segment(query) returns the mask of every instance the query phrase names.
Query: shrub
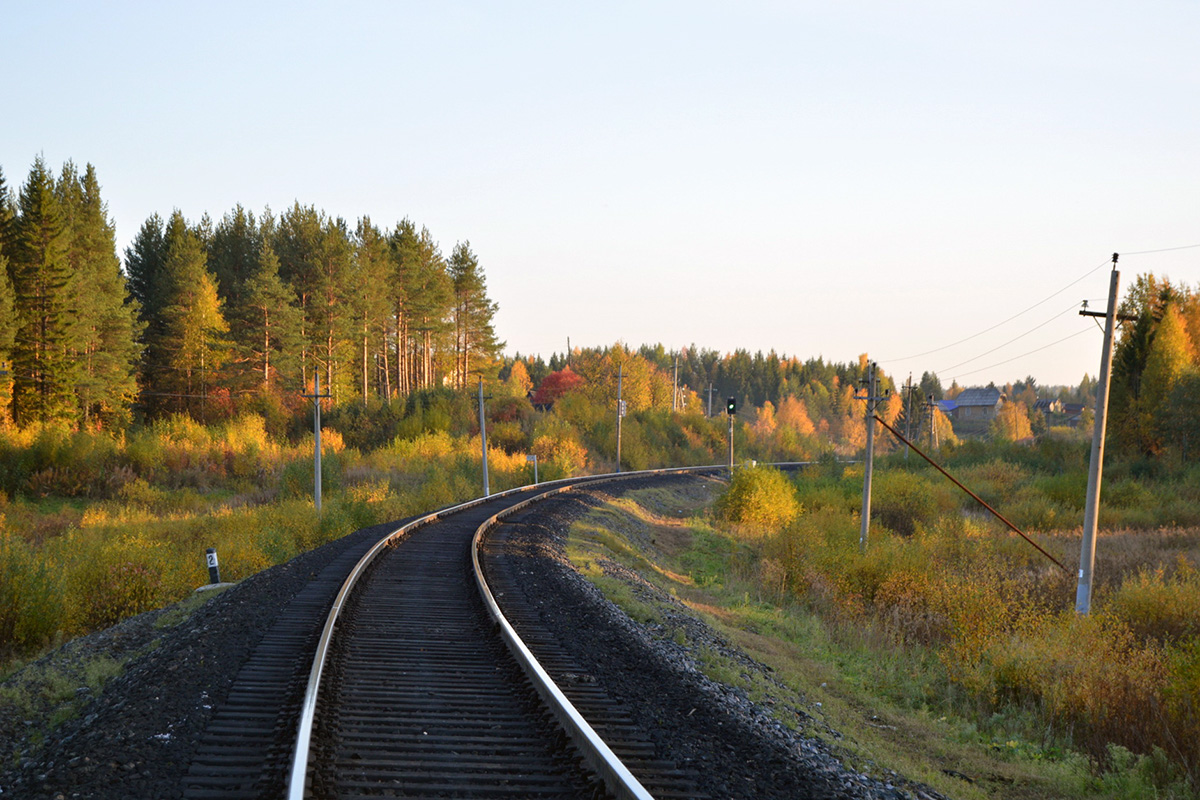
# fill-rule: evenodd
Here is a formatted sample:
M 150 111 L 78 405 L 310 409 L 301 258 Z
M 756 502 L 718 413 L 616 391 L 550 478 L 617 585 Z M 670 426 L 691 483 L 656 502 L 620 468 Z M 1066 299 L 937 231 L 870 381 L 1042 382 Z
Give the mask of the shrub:
M 1200 572 L 1182 557 L 1174 576 L 1167 577 L 1161 567 L 1156 570 L 1143 569 L 1137 575 L 1126 579 L 1112 595 L 1108 604 L 1108 610 L 1121 619 L 1141 638 L 1152 638 L 1162 641 L 1181 641 L 1200 636 Z
M 715 511 L 718 518 L 728 522 L 774 531 L 784 527 L 792 522 L 802 510 L 796 498 L 795 488 L 782 472 L 766 466 L 737 469 L 728 487 L 716 501 Z
M 913 535 L 918 525 L 923 527 L 932 524 L 942 510 L 941 506 L 950 507 L 953 503 L 948 500 L 939 504 L 940 487 L 936 487 L 931 481 L 915 473 L 896 469 L 877 472 L 873 479 L 871 508 L 873 517 L 891 530 L 905 536 Z

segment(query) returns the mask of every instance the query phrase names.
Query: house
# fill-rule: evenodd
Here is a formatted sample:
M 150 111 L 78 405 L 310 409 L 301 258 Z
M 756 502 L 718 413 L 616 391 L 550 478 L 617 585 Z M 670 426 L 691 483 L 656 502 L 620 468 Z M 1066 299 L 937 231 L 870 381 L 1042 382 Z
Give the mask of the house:
M 1066 423 L 1069 427 L 1078 427 L 1081 423 L 1083 413 L 1087 404 L 1079 403 L 1065 403 L 1063 406 L 1063 414 L 1067 416 Z
M 1034 410 L 1038 411 L 1047 416 L 1051 414 L 1060 414 L 1064 413 L 1064 405 L 1059 399 L 1038 399 L 1035 403 Z
M 991 423 L 1006 399 L 1005 394 L 995 387 L 967 388 L 954 398 L 955 407 L 951 414 L 954 430 L 959 435 L 979 435 L 986 434 Z

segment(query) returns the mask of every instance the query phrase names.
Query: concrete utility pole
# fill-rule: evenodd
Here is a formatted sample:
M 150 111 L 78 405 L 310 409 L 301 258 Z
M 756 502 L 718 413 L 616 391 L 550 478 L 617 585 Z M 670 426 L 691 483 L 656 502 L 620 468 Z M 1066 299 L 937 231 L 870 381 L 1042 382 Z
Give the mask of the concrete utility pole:
M 490 496 L 489 476 L 488 467 L 488 456 L 486 432 L 485 405 L 485 398 L 483 392 L 483 386 L 482 375 L 479 378 L 478 399 L 479 407 L 479 418 L 481 431 L 482 463 L 483 491 L 485 497 Z
M 1090 610 L 1103 462 L 1114 333 L 1117 317 L 1116 312 L 1119 282 L 1119 272 L 1116 268 L 1118 253 L 1112 255 L 1113 268 L 1111 274 L 1105 325 L 1100 374 L 1097 390 L 1093 440 L 1089 465 L 1089 472 L 1076 600 L 1076 612 L 1082 614 L 1089 614 Z M 1102 316 L 1094 312 L 1080 311 L 1082 316 Z
M 713 390 L 714 392 L 713 384 L 710 382 L 708 389 L 707 417 L 711 418 L 712 414 L 711 413 L 712 400 Z
M 876 403 L 881 397 L 877 396 L 877 366 L 875 362 L 868 362 L 867 368 L 866 389 L 867 393 L 865 398 L 857 398 L 866 400 L 865 420 L 867 437 L 864 467 L 864 478 L 860 538 L 860 551 L 865 554 L 867 544 L 870 518 L 871 492 L 873 469 L 874 441 Z
M 623 364 L 619 364 L 618 373 L 617 421 L 616 463 L 616 472 L 621 473 L 621 435 L 622 419 L 625 414 L 625 406 L 622 395 Z
M 319 368 L 314 373 L 314 391 L 312 395 L 301 395 L 314 400 L 314 497 L 315 509 L 320 513 L 322 506 L 321 457 L 322 453 L 321 436 L 320 400 L 329 398 L 331 394 L 321 394 L 319 387 Z

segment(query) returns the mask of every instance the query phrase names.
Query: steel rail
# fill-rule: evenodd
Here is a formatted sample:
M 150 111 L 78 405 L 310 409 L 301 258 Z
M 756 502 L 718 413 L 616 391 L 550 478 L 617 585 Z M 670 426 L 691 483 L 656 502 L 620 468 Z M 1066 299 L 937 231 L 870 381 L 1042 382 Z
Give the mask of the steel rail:
M 428 514 L 397 529 L 381 539 L 364 555 L 349 573 L 332 605 L 318 642 L 301 707 L 288 782 L 287 800 L 303 800 L 306 788 L 308 765 L 311 753 L 311 740 L 315 719 L 321 679 L 339 615 L 355 585 L 365 570 L 383 550 L 397 540 L 417 529 L 450 515 L 470 509 L 495 499 L 551 487 L 551 491 L 541 492 L 519 504 L 522 509 L 535 499 L 543 499 L 559 492 L 579 487 L 658 474 L 683 474 L 691 472 L 720 471 L 727 469 L 724 465 L 710 465 L 701 467 L 677 468 L 616 473 L 563 479 L 542 483 L 536 486 L 523 486 L 478 498 Z M 628 795 L 628 797 L 650 797 L 647 795 Z
M 573 485 L 556 488 L 529 498 L 492 516 L 478 528 L 473 539 L 471 552 L 476 582 L 490 616 L 497 624 L 510 651 L 543 700 L 583 755 L 585 761 L 601 778 L 610 792 L 620 800 L 654 800 L 650 793 L 611 750 L 555 683 L 514 629 L 499 607 L 484 576 L 479 554 L 484 535 L 504 519 L 546 498 L 578 488 Z M 658 471 L 653 474 L 685 474 L 699 471 L 693 467 Z M 622 477 L 647 473 L 621 473 Z

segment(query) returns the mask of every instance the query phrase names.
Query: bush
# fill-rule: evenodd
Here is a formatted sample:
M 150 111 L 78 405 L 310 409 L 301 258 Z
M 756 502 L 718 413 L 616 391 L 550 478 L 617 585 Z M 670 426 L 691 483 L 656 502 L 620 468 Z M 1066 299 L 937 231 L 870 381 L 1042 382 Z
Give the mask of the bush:
M 736 469 L 728 487 L 718 498 L 714 509 L 718 518 L 725 521 L 775 532 L 789 524 L 803 511 L 796 497 L 796 489 L 782 472 L 766 466 Z
M 878 520 L 889 529 L 904 536 L 911 536 L 919 526 L 931 525 L 943 510 L 953 506 L 952 501 L 941 491 L 941 487 L 921 476 L 908 471 L 892 469 L 878 472 L 874 475 L 871 504 L 872 518 Z

